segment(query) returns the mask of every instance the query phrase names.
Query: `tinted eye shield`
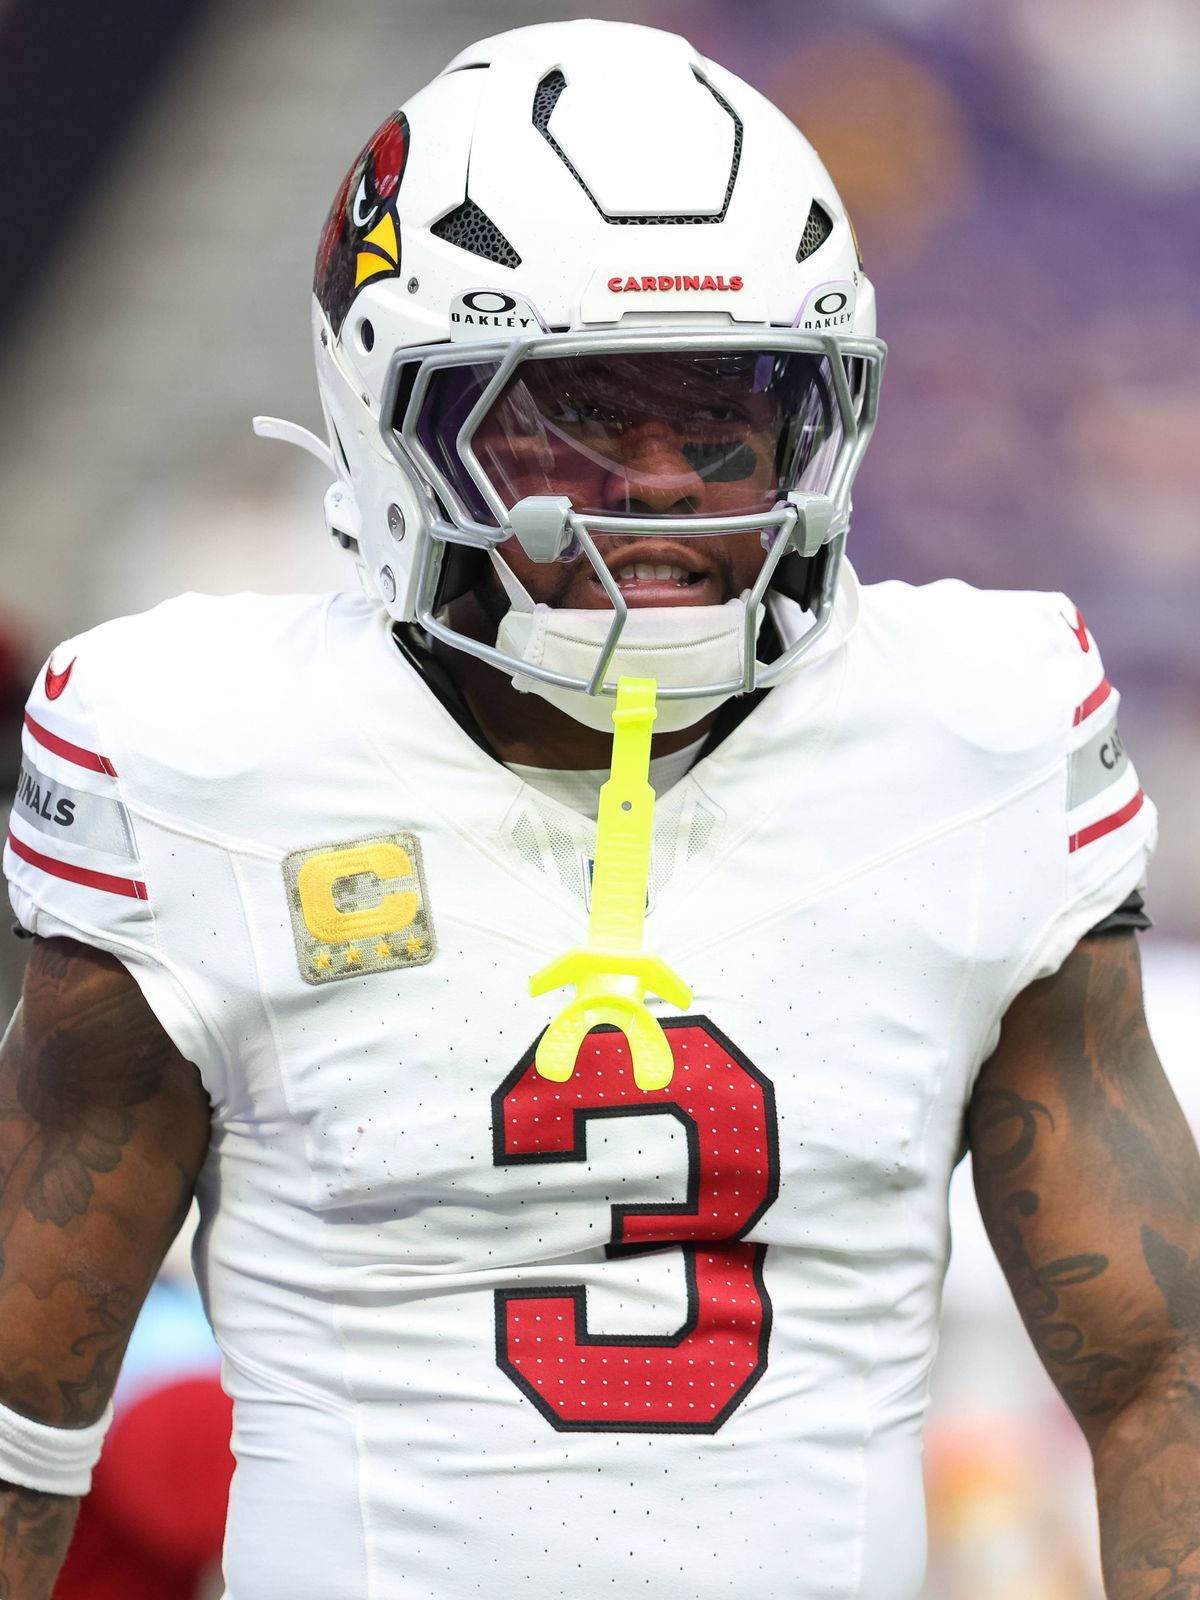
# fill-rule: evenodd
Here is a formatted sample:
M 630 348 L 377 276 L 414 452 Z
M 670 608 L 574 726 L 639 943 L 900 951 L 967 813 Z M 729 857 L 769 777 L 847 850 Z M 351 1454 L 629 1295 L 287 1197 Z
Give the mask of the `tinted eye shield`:
M 797 645 L 768 667 L 753 659 L 759 609 L 780 561 L 792 550 L 807 557 L 845 538 L 851 484 L 874 425 L 885 346 L 873 338 L 834 337 L 787 329 L 655 331 L 552 334 L 470 345 L 444 343 L 396 352 L 389 366 L 381 404 L 382 439 L 419 495 L 431 538 L 423 542 L 418 577 L 418 621 L 433 634 L 462 649 L 464 643 L 432 613 L 445 543 L 489 552 L 515 537 L 531 560 L 546 562 L 586 555 L 614 610 L 613 626 L 586 690 L 612 692 L 602 682 L 627 614 L 627 606 L 594 543 L 595 534 L 674 539 L 757 531 L 768 552 L 748 601 L 745 670 L 741 683 L 703 686 L 703 692 L 741 692 L 773 681 L 799 650 Z M 507 437 L 523 448 L 531 436 L 541 439 L 541 489 L 558 488 L 547 449 L 568 443 L 573 467 L 590 460 L 611 474 L 617 455 L 609 435 L 620 435 L 623 425 L 577 405 L 582 374 L 603 369 L 605 357 L 636 380 L 636 361 L 642 356 L 661 360 L 647 362 L 645 393 L 664 392 L 663 372 L 696 373 L 696 384 L 680 394 L 675 434 L 680 473 L 693 475 L 709 503 L 742 499 L 767 437 L 723 403 L 694 408 L 718 383 L 722 401 L 745 376 L 760 419 L 772 374 L 805 371 L 809 379 L 773 394 L 776 457 L 752 508 L 729 514 L 651 514 L 642 505 L 612 514 L 576 505 L 579 495 L 549 492 L 520 495 L 520 472 L 498 473 L 510 493 L 507 501 L 485 465 L 502 458 L 480 433 L 517 384 L 531 427 L 523 430 L 521 412 L 508 400 Z M 530 414 L 530 396 L 558 395 L 559 387 L 571 400 L 549 406 L 550 418 Z M 815 625 L 801 643 L 806 649 L 828 622 L 831 594 L 819 605 Z M 645 422 L 647 407 L 636 392 L 630 396 L 631 431 Z M 472 652 L 503 668 L 511 665 L 501 653 L 473 643 Z M 789 417 L 787 411 L 804 407 L 806 417 Z
M 531 359 L 517 365 L 475 430 L 469 445 L 475 464 L 506 509 L 532 496 L 568 496 L 577 512 L 592 515 L 647 513 L 690 517 L 763 513 L 782 498 L 780 485 L 799 486 L 799 458 L 818 466 L 840 430 L 831 384 L 822 372 L 823 358 L 792 352 L 640 352 Z M 443 370 L 432 377 L 417 436 L 480 520 L 491 524 L 496 514 L 461 460 L 456 441 L 462 424 L 496 373 L 494 361 Z

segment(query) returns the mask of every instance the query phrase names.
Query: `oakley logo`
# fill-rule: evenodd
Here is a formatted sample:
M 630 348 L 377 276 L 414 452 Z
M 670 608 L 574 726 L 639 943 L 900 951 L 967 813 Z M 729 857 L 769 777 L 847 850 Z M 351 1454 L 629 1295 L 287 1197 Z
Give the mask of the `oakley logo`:
M 478 329 L 511 331 L 521 333 L 541 330 L 542 324 L 533 307 L 527 302 L 504 292 L 483 289 L 466 292 L 452 302 L 449 315 L 451 338 L 471 337 Z
M 831 332 L 852 329 L 855 314 L 856 292 L 854 284 L 847 280 L 842 284 L 827 284 L 819 286 L 805 302 L 795 325 L 804 331 Z
M 463 306 L 473 312 L 496 316 L 509 314 L 516 309 L 517 302 L 513 297 L 499 291 L 473 291 L 462 295 Z
M 611 293 L 656 292 L 713 292 L 738 292 L 744 288 L 743 276 L 701 276 L 697 275 L 655 276 L 647 275 L 639 277 L 614 277 L 609 279 L 607 286 Z

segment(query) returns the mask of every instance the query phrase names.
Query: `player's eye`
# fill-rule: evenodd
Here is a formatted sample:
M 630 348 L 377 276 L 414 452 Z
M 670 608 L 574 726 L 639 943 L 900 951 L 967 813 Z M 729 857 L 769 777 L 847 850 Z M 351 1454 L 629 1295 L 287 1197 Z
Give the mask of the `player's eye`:
M 703 440 L 685 442 L 681 451 L 692 468 L 705 482 L 714 483 L 741 481 L 754 475 L 758 464 L 754 450 L 744 442 L 733 444 Z
M 611 409 L 600 403 L 580 400 L 561 402 L 547 409 L 548 421 L 560 427 L 577 430 L 602 428 L 606 434 L 617 434 L 623 430 L 623 423 Z
M 715 400 L 709 405 L 702 405 L 696 414 L 700 422 L 718 422 L 718 424 L 732 424 L 746 421 L 746 417 L 736 405 L 723 405 Z

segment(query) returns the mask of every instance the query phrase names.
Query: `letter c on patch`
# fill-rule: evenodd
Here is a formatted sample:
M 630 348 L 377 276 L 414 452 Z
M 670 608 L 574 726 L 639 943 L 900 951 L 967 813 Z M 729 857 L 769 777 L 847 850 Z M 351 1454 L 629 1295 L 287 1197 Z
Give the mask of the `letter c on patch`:
M 299 869 L 297 888 L 305 924 L 312 937 L 327 943 L 342 943 L 364 938 L 372 938 L 402 931 L 413 923 L 419 908 L 419 895 L 411 890 L 381 895 L 378 904 L 343 912 L 334 901 L 334 886 L 347 879 L 365 876 L 381 882 L 415 875 L 409 852 L 391 842 L 379 841 L 314 855 Z

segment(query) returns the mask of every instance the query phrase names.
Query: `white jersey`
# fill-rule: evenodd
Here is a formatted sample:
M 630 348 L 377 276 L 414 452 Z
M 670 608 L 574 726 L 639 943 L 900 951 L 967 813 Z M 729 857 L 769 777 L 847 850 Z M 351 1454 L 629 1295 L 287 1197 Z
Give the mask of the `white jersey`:
M 764 702 L 658 803 L 646 945 L 695 989 L 690 1015 L 660 1007 L 677 1066 L 669 1089 L 638 1092 L 619 1032 L 590 1034 L 568 1084 L 537 1078 L 532 1045 L 568 995 L 529 998 L 527 977 L 583 938 L 595 825 L 533 789 L 478 749 L 395 647 L 386 617 L 360 598 L 183 598 L 77 638 L 56 651 L 28 706 L 21 785 L 4 862 L 18 918 L 39 935 L 66 934 L 119 954 L 208 1088 L 214 1113 L 196 1261 L 236 1407 L 236 1467 L 226 1559 L 229 1600 L 608 1600 L 652 1593 L 702 1600 L 913 1600 L 925 1563 L 919 1442 L 948 1248 L 946 1197 L 972 1083 L 1010 1001 L 1141 883 L 1155 822 L 1115 731 L 1116 698 L 1077 610 L 1061 596 L 983 593 L 952 582 L 864 590 L 860 623 Z

